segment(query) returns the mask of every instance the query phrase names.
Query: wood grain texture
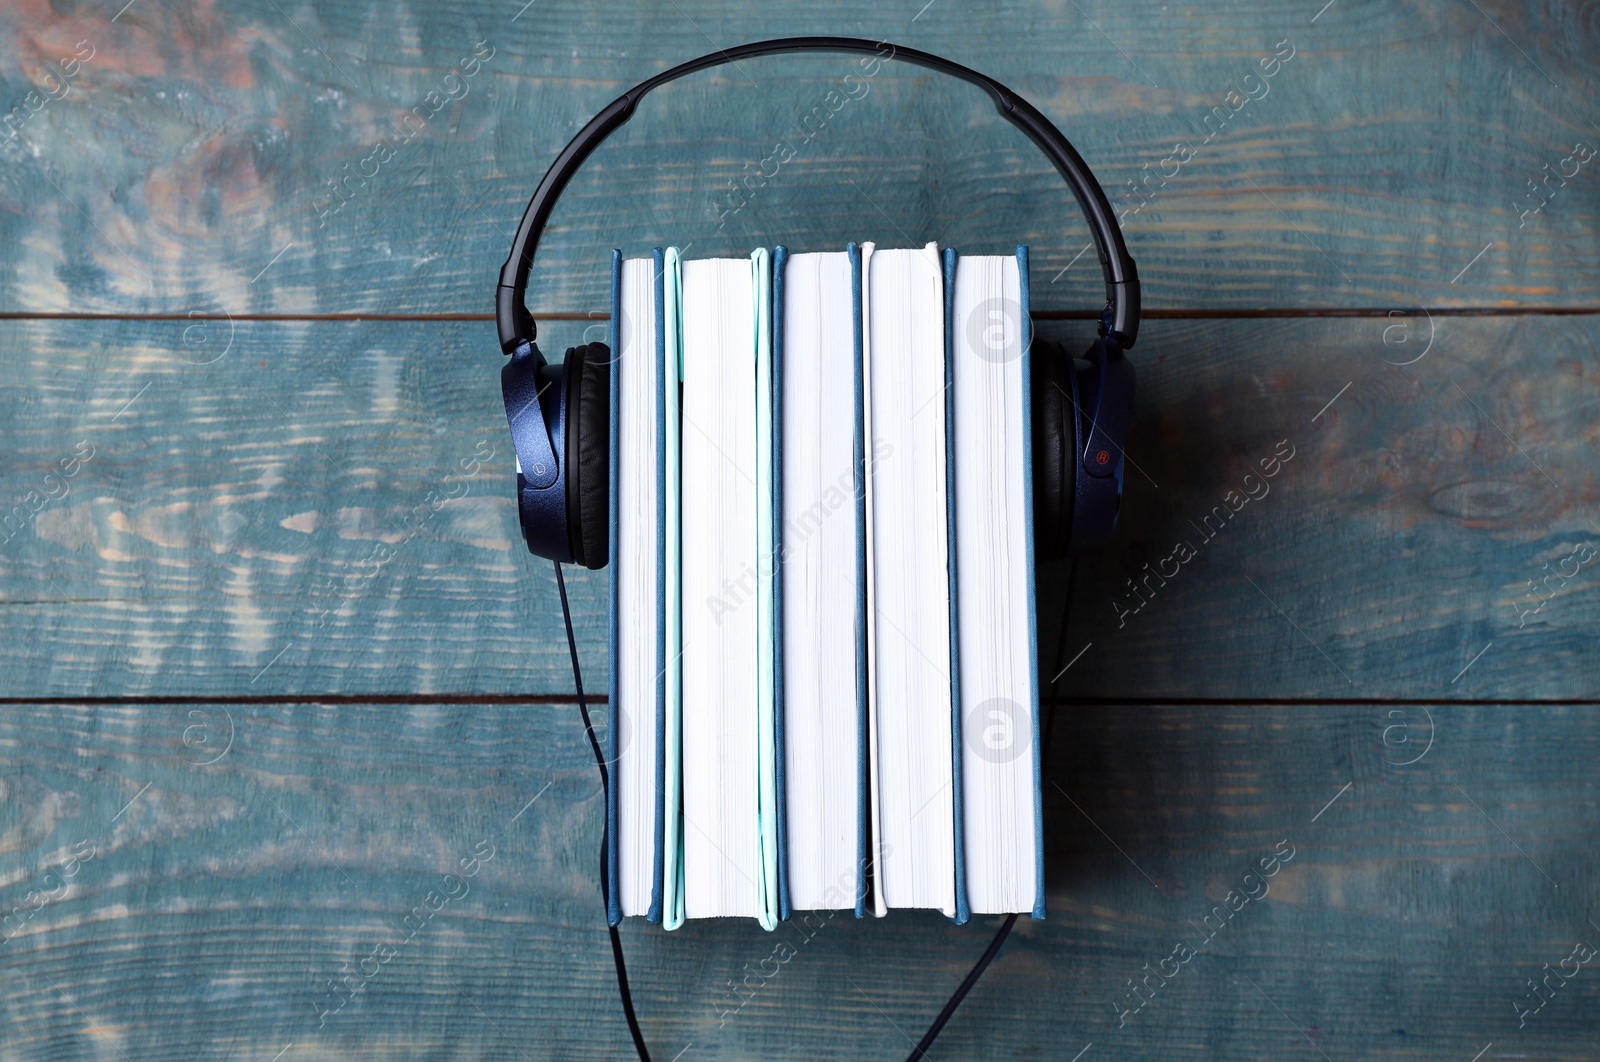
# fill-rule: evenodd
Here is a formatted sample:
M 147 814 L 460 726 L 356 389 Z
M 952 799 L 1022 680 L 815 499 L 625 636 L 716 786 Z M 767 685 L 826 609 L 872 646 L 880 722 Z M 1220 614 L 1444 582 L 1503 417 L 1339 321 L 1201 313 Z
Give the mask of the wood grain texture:
M 0 946 L 8 976 L 0 1014 L 8 1059 L 136 1058 L 621 1058 L 627 1053 L 594 880 L 601 811 L 595 774 L 573 708 L 158 706 L 9 708 L 0 717 L 5 910 L 41 890 L 57 891 Z M 936 1058 L 1063 1058 L 1178 1059 L 1469 1059 L 1489 1042 L 1495 1058 L 1592 1059 L 1600 981 L 1588 967 L 1518 1029 L 1524 981 L 1600 935 L 1587 921 L 1597 878 L 1596 783 L 1587 766 L 1600 752 L 1600 716 L 1590 709 L 1461 707 L 1437 710 L 1427 754 L 1403 768 L 1381 707 L 1079 708 L 1059 720 L 1046 788 L 1049 919 L 1024 921 L 941 1041 Z M 787 923 L 770 936 L 748 921 L 692 923 L 673 935 L 629 921 L 624 933 L 644 1030 L 658 1058 L 899 1057 L 989 938 L 989 918 L 959 928 L 931 913 L 895 912 L 883 920 Z M 1205 944 L 1141 1010 L 1126 1016 L 1129 980 L 1171 955 L 1179 941 Z M 1201 925 L 1253 869 L 1276 851 L 1292 853 L 1207 945 Z M 52 877 L 83 841 L 94 851 L 66 877 Z M 352 997 L 340 1010 L 327 982 L 344 971 Z M 402 920 L 424 902 L 440 910 L 407 926 Z M 742 1008 L 727 985 L 752 975 Z M 396 953 L 356 972 L 380 943 Z
M 257 0 L 213 8 L 134 3 L 113 21 L 97 8 L 69 14 L 32 1 L 0 12 L 0 106 L 15 118 L 0 130 L 0 311 L 488 312 L 494 278 L 528 195 L 570 135 L 621 91 L 666 66 L 736 42 L 801 33 L 853 34 L 946 54 L 1010 83 L 1060 123 L 1091 163 L 1125 219 L 1151 307 L 1595 305 L 1598 161 L 1577 162 L 1573 145 L 1600 146 L 1593 113 L 1600 17 L 1594 4 L 1364 2 L 1194 5 L 1016 4 L 863 10 L 815 1 L 775 9 L 736 2 L 598 7 L 394 3 L 372 6 Z M 848 239 L 945 243 L 973 251 L 1025 239 L 1034 249 L 1040 307 L 1094 307 L 1099 301 L 1092 255 L 1063 274 L 1087 239 L 1065 190 L 1023 138 L 997 119 L 980 92 L 896 63 L 848 85 L 853 60 L 780 57 L 706 74 L 646 99 L 636 120 L 596 155 L 563 199 L 537 267 L 533 308 L 581 311 L 605 306 L 604 249 L 694 242 L 699 253 L 739 252 L 782 238 L 798 249 L 836 247 Z M 731 214 L 730 183 L 766 171 Z M 63 80 L 60 68 L 79 46 L 93 55 Z M 1265 82 L 1258 64 L 1293 52 Z
M 1598 0 L 1165 4 L 833 5 L 334 4 L 321 0 L 95 6 L 20 1 L 0 12 L 0 315 L 0 438 L 0 1058 L 14 1059 L 567 1059 L 628 1057 L 596 882 L 602 799 L 571 691 L 553 571 L 524 552 L 517 530 L 492 324 L 405 318 L 482 313 L 528 195 L 572 133 L 623 89 L 670 64 L 737 42 L 793 34 L 854 34 L 948 55 L 1011 84 L 1068 132 L 1119 208 L 1151 309 L 1195 316 L 1145 322 L 1123 523 L 1108 553 L 1078 562 L 1044 796 L 1049 920 L 1024 921 L 935 1048 L 934 1059 L 1595 1059 L 1600 973 L 1586 967 L 1542 1007 L 1528 989 L 1582 942 L 1598 946 L 1600 712 L 1597 316 L 1522 313 L 1600 307 L 1600 158 L 1576 163 L 1575 143 L 1600 147 Z M 783 57 L 700 75 L 651 97 L 564 196 L 537 263 L 531 306 L 569 316 L 540 328 L 550 353 L 599 334 L 608 248 L 694 243 L 690 254 L 934 240 L 971 252 L 1031 244 L 1036 309 L 1081 312 L 1102 297 L 1068 193 L 977 92 L 896 63 L 859 82 L 853 60 Z M 636 999 L 655 1058 L 901 1058 L 988 941 L 992 927 L 902 912 L 883 920 L 624 927 Z M 606 573 L 567 572 L 587 688 L 604 696 Z M 1051 676 L 1069 568 L 1040 572 L 1041 667 Z M 1280 844 L 1293 847 L 1260 899 L 1227 910 Z M 1050 319 L 1039 330 L 1080 350 L 1089 324 Z M 1342 306 L 1376 316 L 1258 318 Z M 1244 76 L 1292 44 L 1270 81 Z
M 490 325 L 483 323 L 241 323 L 226 322 L 0 322 L 0 342 L 31 353 L 0 400 L 10 466 L 0 472 L 0 606 L 5 694 L 17 697 L 560 694 L 572 689 L 552 568 L 527 554 L 518 533 Z M 1140 389 L 1122 525 L 1110 551 L 1079 564 L 1067 655 L 1092 642 L 1062 687 L 1065 693 L 1108 697 L 1595 699 L 1600 679 L 1591 645 L 1596 569 L 1573 552 L 1600 543 L 1595 459 L 1596 341 L 1592 318 L 1442 319 L 1402 318 L 1149 322 L 1135 355 Z M 604 693 L 607 574 L 572 570 L 568 578 L 589 690 Z M 1041 667 L 1052 660 L 1065 572 L 1046 566 L 1040 583 Z M 1083 322 L 1050 322 L 1039 331 L 1081 343 Z M 94 451 L 70 478 L 58 476 L 81 443 Z M 1267 478 L 1259 466 L 1277 451 L 1294 455 Z M 1181 541 L 1197 553 L 1181 565 L 1169 559 Z

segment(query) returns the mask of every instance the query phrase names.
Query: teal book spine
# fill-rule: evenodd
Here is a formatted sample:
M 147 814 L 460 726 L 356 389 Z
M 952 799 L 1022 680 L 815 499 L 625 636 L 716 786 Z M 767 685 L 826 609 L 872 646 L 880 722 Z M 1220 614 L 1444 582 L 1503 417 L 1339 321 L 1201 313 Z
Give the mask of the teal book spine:
M 782 630 L 783 604 L 783 477 L 782 454 L 784 275 L 788 259 L 787 248 L 779 244 L 773 249 L 771 298 L 772 312 L 771 402 L 772 416 L 772 501 L 773 639 L 774 704 L 777 804 L 777 864 L 778 918 L 789 921 L 792 914 L 788 883 L 787 800 L 783 645 Z
M 778 824 L 782 802 L 777 782 L 775 644 L 779 627 L 774 602 L 777 544 L 781 541 L 775 523 L 775 423 L 772 378 L 772 290 L 771 253 L 760 247 L 750 254 L 755 327 L 755 368 L 757 508 L 757 619 L 756 630 L 758 737 L 758 807 L 760 862 L 759 923 L 769 931 L 774 930 L 780 913 L 779 892 Z
M 663 814 L 662 927 L 669 931 L 679 929 L 685 920 L 683 841 L 681 735 L 682 731 L 681 604 L 681 426 L 680 385 L 682 378 L 682 340 L 679 316 L 681 278 L 679 249 L 668 247 L 662 259 L 662 378 L 664 450 L 663 525 L 665 546 L 663 570 L 665 601 L 662 623 L 665 631 L 663 773 L 661 796 Z

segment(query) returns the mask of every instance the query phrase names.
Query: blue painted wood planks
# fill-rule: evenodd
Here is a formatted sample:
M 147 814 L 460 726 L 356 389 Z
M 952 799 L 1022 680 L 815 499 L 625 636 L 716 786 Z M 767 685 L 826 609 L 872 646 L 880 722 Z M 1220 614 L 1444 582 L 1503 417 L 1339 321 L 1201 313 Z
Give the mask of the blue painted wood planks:
M 636 80 L 721 45 L 790 33 L 848 33 L 943 53 L 1011 84 L 1066 130 L 1107 187 L 1147 286 L 1126 508 L 1112 549 L 1077 564 L 1045 799 L 1049 921 L 1020 927 L 935 1048 L 936 1058 L 1594 1058 L 1595 976 L 1574 948 L 1600 945 L 1586 898 L 1595 891 L 1596 605 L 1597 214 L 1596 20 L 1584 6 L 1514 2 L 1400 8 L 1359 0 L 1283 5 L 915 4 L 866 12 L 813 2 L 791 7 L 256 3 L 200 8 L 118 1 L 100 10 L 18 6 L 0 13 L 0 585 L 0 1036 L 6 1058 L 617 1058 L 627 1054 L 595 884 L 602 801 L 574 704 L 551 568 L 523 552 L 516 530 L 489 291 L 528 194 L 580 124 Z M 864 79 L 853 61 L 783 57 L 704 74 L 654 95 L 570 187 L 537 262 L 531 300 L 550 353 L 605 333 L 607 251 L 673 243 L 708 256 L 784 240 L 802 251 L 875 232 L 883 245 L 1032 246 L 1040 333 L 1085 347 L 1101 291 L 1066 190 L 976 90 L 890 63 Z M 887 920 L 796 919 L 770 937 L 743 924 L 624 932 L 646 1035 L 658 1058 L 901 1057 L 987 942 L 986 928 L 909 915 Z M 606 573 L 567 572 L 588 689 L 604 699 Z M 1054 656 L 1068 572 L 1058 566 L 1040 580 L 1041 657 Z

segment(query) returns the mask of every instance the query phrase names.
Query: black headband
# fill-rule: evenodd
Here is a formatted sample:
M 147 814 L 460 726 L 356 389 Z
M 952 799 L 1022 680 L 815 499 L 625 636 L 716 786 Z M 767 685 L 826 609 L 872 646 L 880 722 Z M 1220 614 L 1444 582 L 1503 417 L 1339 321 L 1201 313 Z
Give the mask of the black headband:
M 796 37 L 757 42 L 703 56 L 656 75 L 626 92 L 592 119 L 561 152 L 540 183 L 523 216 L 510 254 L 502 269 L 496 297 L 496 317 L 501 347 L 507 353 L 536 336 L 536 327 L 525 305 L 526 288 L 536 246 L 555 204 L 570 179 L 595 148 L 631 118 L 640 100 L 654 88 L 699 70 L 757 56 L 806 51 L 869 53 L 902 60 L 960 78 L 982 88 L 993 98 L 997 111 L 1031 139 L 1067 180 L 1090 226 L 1107 285 L 1107 304 L 1101 320 L 1101 334 L 1108 334 L 1125 350 L 1136 340 L 1140 309 L 1140 288 L 1135 264 L 1127 250 L 1111 206 L 1084 160 L 1051 122 L 1034 107 L 991 78 L 936 55 L 864 39 L 840 37 Z

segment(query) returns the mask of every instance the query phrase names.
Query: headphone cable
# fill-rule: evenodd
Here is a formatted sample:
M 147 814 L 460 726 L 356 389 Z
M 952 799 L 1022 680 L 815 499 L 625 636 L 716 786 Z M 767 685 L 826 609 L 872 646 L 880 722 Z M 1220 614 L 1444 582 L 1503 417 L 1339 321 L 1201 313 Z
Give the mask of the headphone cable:
M 984 953 L 952 995 L 908 1057 L 907 1062 L 920 1062 L 957 1008 L 996 956 L 1017 921 L 1018 914 L 1009 914 Z M 1042 738 L 1040 755 L 1041 777 L 1048 757 L 1058 698 L 1054 694 L 1055 681 L 1061 676 L 1060 663 L 1063 656 L 1070 615 L 1071 594 L 1076 571 L 1076 557 L 1070 565 L 1059 630 L 1055 662 L 1052 668 L 1056 675 L 1051 684 L 1050 710 Z
M 584 694 L 569 606 L 561 564 L 553 561 L 561 601 L 578 702 L 585 730 L 598 766 L 606 808 L 609 809 L 609 774 L 604 756 L 596 737 Z M 651 1062 L 633 1005 L 618 926 L 608 924 L 608 928 L 621 1001 L 633 1042 L 641 1062 Z M 600 886 L 603 902 L 609 907 L 608 884 L 608 825 L 603 825 L 600 849 Z
M 1017 913 L 1009 914 L 983 954 L 946 1003 L 908 1057 L 907 1062 L 920 1062 L 972 988 L 996 957 L 1017 920 Z M 609 807 L 609 773 L 595 733 L 584 695 L 567 594 L 560 562 L 553 562 L 560 595 L 578 702 L 585 729 L 601 776 L 603 794 Z M 640 1062 L 651 1062 L 633 1005 L 618 928 L 608 924 L 609 933 L 622 1006 Z M 1050 711 L 1042 740 L 1041 775 L 1048 756 L 1057 707 L 1054 686 L 1060 675 L 1059 667 L 1064 651 L 1067 629 L 1070 618 L 1071 593 L 1076 572 L 1075 558 L 1070 567 L 1063 605 L 1054 669 L 1057 673 L 1051 684 Z M 600 852 L 600 884 L 603 900 L 608 900 L 606 889 L 608 878 L 608 827 L 603 825 Z

